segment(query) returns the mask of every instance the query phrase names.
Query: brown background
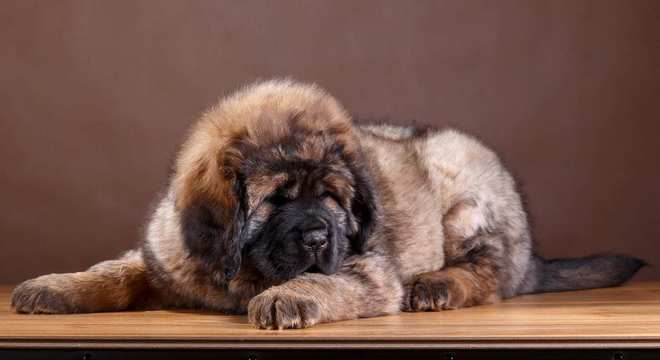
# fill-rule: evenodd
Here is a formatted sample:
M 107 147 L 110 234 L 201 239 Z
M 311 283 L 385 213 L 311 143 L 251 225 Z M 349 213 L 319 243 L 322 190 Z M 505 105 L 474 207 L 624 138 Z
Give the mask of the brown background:
M 288 75 L 323 85 L 356 115 L 443 126 L 450 124 L 476 134 L 497 150 L 524 185 L 541 252 L 548 256 L 573 256 L 608 250 L 638 255 L 654 263 L 659 256 L 660 150 L 660 1 L 409 1 L 389 2 L 357 1 L 234 1 L 15 1 L 2 1 L 0 13 L 0 282 L 14 282 L 43 273 L 75 271 L 118 254 L 138 242 L 149 208 L 164 186 L 174 154 L 192 120 L 219 96 L 253 79 Z M 659 267 L 644 270 L 639 279 L 660 278 Z

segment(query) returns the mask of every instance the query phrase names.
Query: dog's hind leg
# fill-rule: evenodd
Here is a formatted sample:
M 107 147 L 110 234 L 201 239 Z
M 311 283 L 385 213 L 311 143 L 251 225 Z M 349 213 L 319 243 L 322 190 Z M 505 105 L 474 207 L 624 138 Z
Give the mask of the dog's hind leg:
M 115 311 L 146 307 L 152 295 L 150 289 L 145 265 L 140 250 L 134 250 L 126 253 L 118 259 L 105 261 L 97 264 L 83 272 L 45 275 L 23 282 L 14 289 L 12 296 L 12 306 L 18 313 L 45 313 L 49 314 L 64 313 L 77 313 Z
M 403 305 L 405 311 L 436 311 L 446 309 L 452 309 L 496 302 L 500 300 L 496 266 L 487 259 L 481 259 L 474 262 L 468 262 L 449 266 L 437 271 L 418 274 L 407 287 L 408 292 Z
M 443 223 L 445 230 L 445 247 L 446 263 L 442 269 L 415 275 L 406 285 L 407 294 L 404 298 L 403 309 L 409 311 L 427 311 L 459 308 L 495 302 L 505 295 L 501 290 L 508 277 L 504 269 L 507 265 L 505 244 L 509 243 L 505 233 L 498 234 L 487 231 L 488 218 L 474 200 L 469 200 L 456 204 L 445 216 Z

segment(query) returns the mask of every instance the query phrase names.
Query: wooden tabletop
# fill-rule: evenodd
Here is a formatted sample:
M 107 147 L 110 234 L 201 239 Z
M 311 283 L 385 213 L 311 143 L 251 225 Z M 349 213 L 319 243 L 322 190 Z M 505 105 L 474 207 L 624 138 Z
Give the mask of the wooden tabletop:
M 635 283 L 624 287 L 571 292 L 524 296 L 493 305 L 433 313 L 405 313 L 401 315 L 348 321 L 318 325 L 309 329 L 272 331 L 254 329 L 244 316 L 233 316 L 185 311 L 162 311 L 107 313 L 71 315 L 23 315 L 14 313 L 9 306 L 10 286 L 0 287 L 0 348 L 68 348 L 77 347 L 100 348 L 377 348 L 626 348 L 660 347 L 660 283 Z

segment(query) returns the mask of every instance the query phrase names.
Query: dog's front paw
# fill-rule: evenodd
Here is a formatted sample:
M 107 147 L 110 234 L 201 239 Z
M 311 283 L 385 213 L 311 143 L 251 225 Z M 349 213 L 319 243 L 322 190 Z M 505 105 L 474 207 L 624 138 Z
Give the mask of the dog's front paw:
M 303 328 L 311 326 L 317 323 L 321 320 L 321 312 L 318 303 L 310 297 L 291 292 L 285 289 L 274 287 L 263 292 L 252 299 L 248 305 L 248 318 L 250 322 L 257 327 L 263 329 L 286 329 Z
M 67 276 L 60 274 L 52 274 L 43 276 L 23 282 L 15 288 L 12 294 L 11 306 L 19 313 L 30 313 L 53 314 L 72 313 L 79 312 L 71 297 L 67 292 L 57 285 L 61 276 Z

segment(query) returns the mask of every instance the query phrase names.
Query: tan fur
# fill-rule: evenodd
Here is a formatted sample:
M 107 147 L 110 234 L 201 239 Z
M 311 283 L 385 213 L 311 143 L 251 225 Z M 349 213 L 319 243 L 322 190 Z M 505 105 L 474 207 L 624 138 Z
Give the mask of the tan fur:
M 453 130 L 417 132 L 413 129 L 388 125 L 355 126 L 339 103 L 316 86 L 284 81 L 271 81 L 247 87 L 223 100 L 201 117 L 179 153 L 170 187 L 153 213 L 141 252 L 133 252 L 118 260 L 102 263 L 82 273 L 49 275 L 31 280 L 19 286 L 14 292 L 14 306 L 21 312 L 63 312 L 121 310 L 131 307 L 198 307 L 228 312 L 247 313 L 250 323 L 262 328 L 298 328 L 324 322 L 397 313 L 402 309 L 415 311 L 448 309 L 487 303 L 515 295 L 524 282 L 531 255 L 531 245 L 526 216 L 512 178 L 504 169 L 495 154 L 473 138 Z M 231 190 L 244 159 L 243 149 L 258 149 L 281 142 L 295 131 L 306 134 L 295 155 L 303 159 L 321 160 L 326 148 L 337 143 L 354 159 L 364 155 L 362 167 L 368 172 L 378 193 L 378 225 L 368 240 L 364 253 L 349 257 L 333 275 L 305 274 L 281 284 L 267 282 L 252 268 L 243 264 L 237 276 L 223 287 L 221 275 L 191 255 L 184 243 L 181 227 L 182 211 L 200 201 L 219 209 L 224 225 L 229 226 L 239 200 Z M 266 220 L 272 211 L 262 200 L 291 178 L 255 166 L 246 181 L 249 215 Z M 350 200 L 356 195 L 352 177 L 341 160 L 328 160 L 328 166 L 335 171 L 325 177 L 322 186 L 336 191 L 342 206 L 350 206 Z M 297 197 L 301 190 L 294 186 L 284 196 Z M 337 209 L 338 203 L 326 199 L 329 209 Z M 143 294 L 148 294 L 153 301 L 142 301 Z M 66 298 L 71 298 L 71 303 L 58 304 Z

